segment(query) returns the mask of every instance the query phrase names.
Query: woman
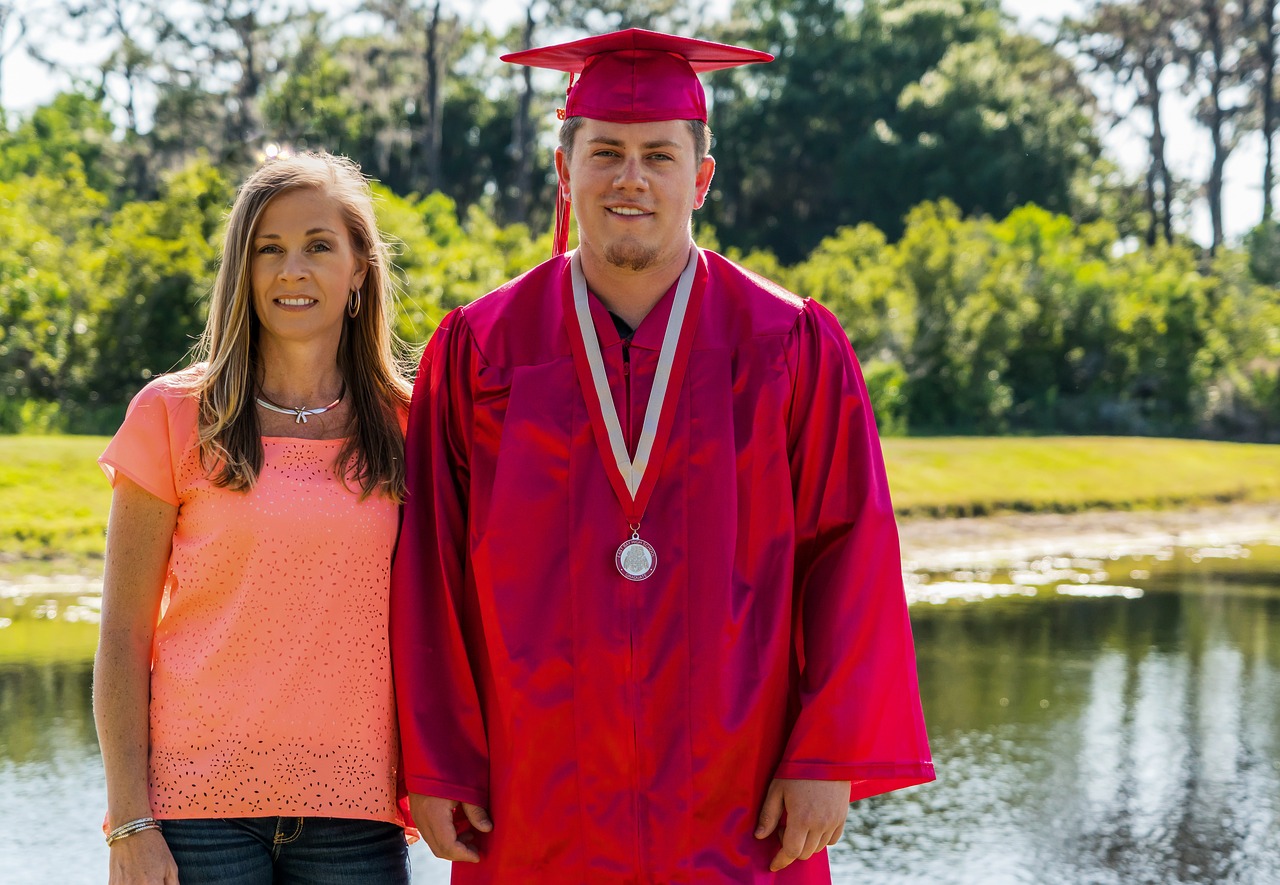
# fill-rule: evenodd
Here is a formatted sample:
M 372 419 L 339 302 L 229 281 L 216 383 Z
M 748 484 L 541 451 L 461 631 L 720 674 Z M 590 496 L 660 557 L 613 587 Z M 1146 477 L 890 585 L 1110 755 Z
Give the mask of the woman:
M 396 365 L 390 323 L 387 249 L 375 225 L 370 188 L 354 163 L 323 153 L 272 159 L 246 180 L 232 208 L 198 364 L 155 380 L 139 393 L 100 461 L 114 487 L 108 531 L 101 635 L 94 675 L 95 715 L 107 779 L 111 883 L 407 883 L 404 822 L 397 799 L 398 752 L 387 638 L 389 566 L 404 489 L 403 420 L 411 392 Z

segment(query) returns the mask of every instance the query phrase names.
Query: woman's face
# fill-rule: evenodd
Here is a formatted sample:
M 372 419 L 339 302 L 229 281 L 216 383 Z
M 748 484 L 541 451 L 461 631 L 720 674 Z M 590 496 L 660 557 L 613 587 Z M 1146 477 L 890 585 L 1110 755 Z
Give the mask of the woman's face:
M 288 191 L 272 198 L 261 215 L 250 253 L 253 306 L 261 323 L 262 343 L 329 343 L 336 354 L 349 294 L 363 285 L 368 265 L 364 257 L 357 254 L 338 204 L 319 189 L 307 188 Z

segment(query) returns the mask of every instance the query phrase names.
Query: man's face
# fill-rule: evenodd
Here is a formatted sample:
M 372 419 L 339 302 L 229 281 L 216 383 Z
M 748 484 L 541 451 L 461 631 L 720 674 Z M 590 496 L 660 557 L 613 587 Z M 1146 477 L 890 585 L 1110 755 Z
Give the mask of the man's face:
M 570 158 L 557 149 L 556 166 L 562 190 L 568 194 L 578 224 L 580 245 L 586 260 L 601 261 L 620 269 L 639 272 L 685 262 L 690 241 L 690 221 L 693 210 L 701 206 L 715 171 L 712 158 L 697 159 L 693 135 L 687 122 L 678 120 L 628 124 L 606 122 L 587 118 L 576 134 Z

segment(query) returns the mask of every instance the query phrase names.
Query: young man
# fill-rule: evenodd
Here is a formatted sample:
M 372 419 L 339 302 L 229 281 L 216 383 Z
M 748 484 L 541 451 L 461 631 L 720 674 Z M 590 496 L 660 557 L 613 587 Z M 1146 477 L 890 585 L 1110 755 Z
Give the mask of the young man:
M 416 820 L 435 854 L 456 861 L 453 881 L 535 883 L 830 882 L 824 847 L 839 839 L 850 800 L 932 780 L 896 533 L 876 430 L 857 362 L 835 317 L 691 242 L 691 219 L 713 180 L 700 71 L 771 59 L 764 53 L 633 29 L 505 58 L 577 73 L 555 162 L 560 183 L 556 257 L 445 319 L 429 344 L 418 375 L 407 444 L 409 491 L 393 579 L 392 644 L 407 779 Z M 568 204 L 577 214 L 580 246 L 565 256 Z

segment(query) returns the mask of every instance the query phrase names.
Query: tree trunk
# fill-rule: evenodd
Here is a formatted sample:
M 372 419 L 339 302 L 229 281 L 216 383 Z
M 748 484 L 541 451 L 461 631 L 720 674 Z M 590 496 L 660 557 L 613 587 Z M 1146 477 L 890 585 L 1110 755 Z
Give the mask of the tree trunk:
M 1276 69 L 1277 65 L 1276 53 L 1275 14 L 1278 0 L 1263 0 L 1262 11 L 1262 26 L 1259 38 L 1259 51 L 1263 68 L 1263 80 L 1261 101 L 1262 119 L 1262 134 L 1264 142 L 1264 163 L 1262 181 L 1263 196 L 1262 219 L 1264 223 L 1271 220 L 1273 212 L 1274 168 L 1274 144 L 1277 125 L 1277 102 L 1275 92 Z
M 512 223 L 528 223 L 532 202 L 532 189 L 534 144 L 531 114 L 533 91 L 532 82 L 532 67 L 522 66 L 523 89 L 513 124 L 512 143 L 513 154 L 516 159 Z M 531 49 L 534 31 L 533 1 L 526 8 L 526 20 L 522 35 L 522 50 Z
M 1172 243 L 1172 221 L 1174 192 L 1172 182 L 1172 175 L 1166 160 L 1166 138 L 1163 130 L 1162 107 L 1162 91 L 1159 80 L 1164 68 L 1163 61 L 1151 60 L 1141 68 L 1145 84 L 1145 101 L 1151 124 L 1151 134 L 1149 139 L 1150 166 L 1147 176 L 1147 205 L 1151 215 L 1148 227 L 1147 243 L 1153 245 L 1162 238 L 1167 243 Z
M 428 192 L 440 190 L 442 186 L 442 140 L 443 126 L 442 115 L 443 93 L 443 53 L 440 46 L 441 2 L 437 0 L 427 25 L 425 56 L 425 89 L 424 100 L 426 115 L 423 147 Z
M 1158 236 L 1158 220 L 1159 216 L 1156 198 L 1156 166 L 1152 155 L 1151 161 L 1148 165 L 1144 178 L 1144 203 L 1148 216 L 1148 221 L 1145 239 L 1146 244 L 1150 247 L 1155 246 Z
M 1223 86 L 1225 55 L 1221 16 L 1222 11 L 1218 0 L 1204 0 L 1202 7 L 1205 18 L 1206 35 L 1213 65 L 1209 73 L 1209 113 L 1207 121 L 1213 150 L 1209 179 L 1206 184 L 1206 198 L 1209 206 L 1212 229 L 1212 242 L 1209 255 L 1215 255 L 1224 241 L 1223 214 L 1223 184 L 1225 165 L 1229 150 L 1224 138 L 1226 115 L 1223 106 Z

